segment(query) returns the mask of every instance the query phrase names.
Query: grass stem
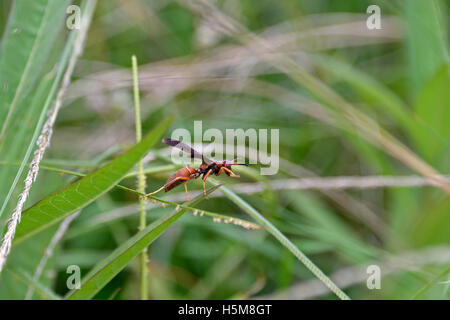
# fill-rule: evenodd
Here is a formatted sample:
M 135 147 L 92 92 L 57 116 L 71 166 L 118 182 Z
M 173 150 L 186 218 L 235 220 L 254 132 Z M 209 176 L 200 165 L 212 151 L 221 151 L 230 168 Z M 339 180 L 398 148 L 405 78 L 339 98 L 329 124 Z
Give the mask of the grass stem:
M 227 197 L 248 214 L 261 225 L 270 233 L 285 247 L 292 253 L 319 279 L 333 292 L 342 300 L 350 300 L 349 296 L 346 294 L 329 278 L 295 245 L 285 236 L 271 223 L 251 206 L 241 198 L 225 186 L 221 186 L 221 190 Z M 211 182 L 215 185 L 215 183 Z
M 141 115 L 140 106 L 138 75 L 137 60 L 135 54 L 132 57 L 133 89 L 134 95 L 135 119 L 136 137 L 136 142 L 139 143 L 142 139 Z M 140 257 L 141 269 L 141 300 L 148 300 L 148 285 L 147 254 L 147 247 L 141 253 Z M 138 192 L 145 193 L 146 182 L 143 165 L 142 159 L 138 164 L 137 187 Z M 146 226 L 145 199 L 139 199 L 139 209 L 140 219 L 139 230 L 144 230 Z

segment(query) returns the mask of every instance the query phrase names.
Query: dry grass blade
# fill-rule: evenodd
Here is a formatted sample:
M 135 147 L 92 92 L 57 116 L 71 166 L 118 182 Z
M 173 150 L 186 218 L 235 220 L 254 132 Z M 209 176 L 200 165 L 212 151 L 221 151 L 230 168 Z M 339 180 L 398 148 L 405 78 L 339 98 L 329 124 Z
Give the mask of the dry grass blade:
M 382 271 L 382 277 L 406 270 L 415 270 L 423 266 L 431 264 L 448 264 L 450 261 L 450 246 L 435 246 L 427 249 L 402 253 L 384 259 L 379 261 L 374 261 L 361 266 L 355 266 L 344 268 L 333 273 L 330 277 L 338 285 L 342 288 L 346 288 L 367 281 L 367 267 L 370 265 L 378 265 Z M 317 279 L 296 284 L 287 289 L 274 294 L 255 297 L 258 299 L 311 299 L 328 294 L 329 292 Z
M 53 255 L 54 250 L 56 246 L 63 237 L 73 220 L 78 216 L 81 211 L 79 211 L 64 219 L 63 221 L 58 228 L 58 229 L 52 238 L 41 259 L 38 265 L 32 278 L 35 282 L 39 282 L 39 278 L 40 278 L 49 258 Z M 34 289 L 31 285 L 29 285 L 25 300 L 29 300 L 33 297 Z
M 210 25 L 216 29 L 216 31 L 235 38 L 245 45 L 251 43 L 255 44 L 249 48 L 257 55 L 267 62 L 288 75 L 295 81 L 307 89 L 321 102 L 339 112 L 348 123 L 354 125 L 359 129 L 366 139 L 378 147 L 382 147 L 385 151 L 425 177 L 435 182 L 443 190 L 450 195 L 450 184 L 435 170 L 370 118 L 353 106 L 337 93 L 310 74 L 288 56 L 274 50 L 271 44 L 252 33 L 239 23 L 223 13 L 206 0 L 196 0 L 194 1 L 182 1 L 192 9 L 210 22 Z
M 362 15 L 345 13 L 328 13 L 321 15 L 317 15 L 298 22 L 301 32 L 293 32 L 283 24 L 267 28 L 261 35 L 277 49 L 286 52 L 295 51 L 303 62 L 305 55 L 303 51 L 299 51 L 298 44 L 303 46 L 299 49 L 310 48 L 321 50 L 344 47 L 360 46 L 400 41 L 403 37 L 400 21 L 396 18 L 383 16 L 383 29 L 375 32 L 362 27 Z M 251 69 L 249 75 L 257 75 L 268 72 L 268 68 L 252 68 L 256 59 L 258 64 L 263 61 L 257 56 L 247 56 L 248 49 L 233 44 L 223 45 L 209 53 L 202 53 L 200 58 L 193 57 L 193 61 L 189 61 L 186 57 L 170 59 L 166 61 L 158 61 L 142 66 L 139 78 L 143 90 L 147 91 L 154 101 L 164 101 L 196 84 L 205 80 L 223 79 L 227 76 L 218 76 L 224 70 L 238 66 L 244 69 Z M 66 97 L 68 101 L 83 97 L 88 93 L 100 94 L 129 87 L 133 85 L 128 70 L 121 69 L 86 74 L 79 74 L 82 78 L 72 83 Z M 87 70 L 91 71 L 87 61 L 83 61 Z M 305 59 L 305 65 L 309 66 L 309 59 Z M 231 76 L 232 80 L 236 80 L 237 76 Z M 324 39 L 317 42 L 317 38 Z M 169 91 L 166 86 L 170 87 Z
M 346 210 L 344 213 L 348 212 L 348 216 L 366 225 L 370 228 L 381 238 L 387 235 L 388 228 L 384 222 L 380 217 L 383 216 L 382 212 L 376 212 L 368 206 L 348 193 L 344 193 L 343 189 L 323 188 L 316 188 L 338 205 Z M 292 163 L 280 157 L 280 169 L 290 175 L 301 179 L 306 178 L 319 179 L 318 175 L 298 164 Z M 244 183 L 238 188 L 229 187 L 235 192 L 239 194 L 247 192 L 250 194 L 260 192 L 264 189 L 264 185 L 258 183 L 254 184 L 250 184 L 247 190 Z M 257 161 L 257 158 L 258 150 L 239 145 L 236 149 L 238 154 L 243 154 L 251 161 Z M 168 199 L 179 202 L 184 200 L 181 194 L 169 195 Z M 271 187 L 275 190 L 283 190 L 284 186 L 280 186 L 279 189 L 274 184 L 270 183 Z M 269 87 L 263 86 L 261 91 L 270 92 L 274 93 Z M 259 153 L 265 157 L 269 156 L 260 149 Z M 234 146 L 225 144 L 225 151 L 229 146 L 232 150 Z M 295 189 L 292 183 L 288 185 Z M 216 150 L 220 150 L 220 148 L 212 147 Z M 220 194 L 215 194 L 214 197 L 220 196 Z M 311 110 L 314 114 L 318 112 Z M 244 185 L 243 189 L 239 188 Z M 171 151 L 167 148 L 167 152 Z

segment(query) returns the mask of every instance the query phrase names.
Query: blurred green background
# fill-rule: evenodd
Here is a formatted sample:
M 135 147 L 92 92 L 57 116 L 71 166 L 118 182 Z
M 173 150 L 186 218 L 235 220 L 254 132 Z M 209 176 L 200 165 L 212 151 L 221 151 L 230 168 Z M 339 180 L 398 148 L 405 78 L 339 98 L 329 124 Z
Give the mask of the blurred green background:
M 167 135 L 176 128 L 193 129 L 193 120 L 203 120 L 203 129 L 280 129 L 280 171 L 274 176 L 259 176 L 259 164 L 240 170 L 241 179 L 218 178 L 239 194 L 241 183 L 260 183 L 265 190 L 242 194 L 243 198 L 276 226 L 328 275 L 335 275 L 337 284 L 353 299 L 449 299 L 450 203 L 448 195 L 437 187 L 397 187 L 339 190 L 273 190 L 269 181 L 310 177 L 392 175 L 418 175 L 383 149 L 369 143 L 357 125 L 347 125 L 343 128 L 328 121 L 313 96 L 287 73 L 279 71 L 253 52 L 250 42 L 245 45 L 216 28 L 215 20 L 201 15 L 183 1 L 108 0 L 98 2 L 82 57 L 78 62 L 55 126 L 51 144 L 43 161 L 44 165 L 87 173 L 118 154 L 135 141 L 131 64 L 131 56 L 136 54 L 139 64 L 143 133 L 147 132 L 171 114 L 177 115 Z M 288 56 L 407 146 L 416 155 L 442 174 L 450 173 L 450 80 L 448 38 L 449 1 L 278 0 L 212 1 L 216 8 L 237 21 L 272 45 L 280 55 Z M 261 296 L 287 299 L 310 298 L 335 299 L 293 255 L 264 230 L 249 230 L 187 213 L 149 247 L 149 293 L 151 299 L 242 299 Z M 66 293 L 67 265 L 80 265 L 83 275 L 138 230 L 137 196 L 118 189 L 113 189 L 83 210 L 71 225 L 46 266 L 41 282 L 62 295 Z M 54 18 L 53 33 L 41 50 L 45 53 L 32 81 L 23 93 L 22 106 L 13 115 L 14 121 L 7 133 L 10 137 L 0 150 L 0 202 L 6 196 L 22 159 L 40 111 L 50 79 L 70 31 L 64 28 L 65 12 Z M 13 249 L 6 270 L 0 276 L 0 299 L 24 299 L 29 285 L 20 274 L 23 270 L 32 275 L 57 227 L 52 227 Z M 137 259 L 113 279 L 95 298 L 101 299 L 139 299 L 139 265 Z M 75 177 L 41 169 L 26 207 L 74 181 Z M 240 208 L 223 196 L 204 201 L 198 206 L 210 211 L 251 220 Z M 383 276 L 380 290 L 368 290 L 365 264 L 379 264 Z M 373 4 L 380 6 L 382 30 L 370 30 L 366 27 L 367 7 Z M 174 171 L 166 170 L 147 175 L 148 192 L 159 188 Z M 4 32 L 14 1 L 2 0 L 0 4 L 0 33 Z M 21 179 L 0 221 L 5 225 L 23 185 Z M 149 203 L 147 219 L 152 222 L 169 210 Z M 144 165 L 149 168 L 169 164 L 156 153 Z M 183 202 L 183 187 L 163 196 Z M 128 178 L 121 183 L 131 188 L 136 188 L 135 178 Z M 190 182 L 190 190 L 201 190 L 201 182 Z M 32 298 L 42 298 L 38 291 Z

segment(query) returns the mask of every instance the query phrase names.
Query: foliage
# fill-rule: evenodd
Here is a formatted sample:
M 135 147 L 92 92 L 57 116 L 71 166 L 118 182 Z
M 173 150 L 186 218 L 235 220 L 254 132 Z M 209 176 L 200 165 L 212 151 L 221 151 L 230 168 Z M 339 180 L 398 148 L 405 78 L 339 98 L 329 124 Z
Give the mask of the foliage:
M 148 293 L 150 299 L 225 299 L 259 297 L 308 297 L 308 293 L 294 291 L 308 280 L 329 281 L 328 276 L 344 274 L 346 269 L 408 256 L 383 278 L 381 290 L 368 290 L 364 281 L 327 283 L 340 298 L 373 299 L 448 299 L 448 261 L 432 254 L 450 251 L 448 180 L 437 187 L 402 187 L 304 190 L 288 189 L 288 180 L 309 177 L 387 175 L 393 176 L 449 174 L 450 71 L 448 21 L 449 0 L 380 1 L 383 30 L 368 30 L 366 24 L 368 2 L 323 0 L 243 1 L 130 1 L 98 1 L 82 56 L 79 60 L 53 130 L 53 137 L 26 205 L 5 270 L 0 275 L 0 299 L 23 299 L 30 288 L 34 289 L 33 299 L 135 299 L 143 297 L 141 272 L 146 260 L 137 258 L 148 245 Z M 5 226 L 23 186 L 24 175 L 47 111 L 51 108 L 71 51 L 75 33 L 65 28 L 66 10 L 71 0 L 10 0 L 0 3 L 0 181 L 0 223 Z M 144 182 L 135 178 L 144 171 L 147 192 L 158 189 L 180 165 L 172 163 L 160 139 L 179 127 L 192 131 L 194 120 L 203 120 L 203 128 L 280 129 L 280 170 L 275 176 L 260 176 L 261 164 L 236 169 L 242 178 L 217 177 L 226 186 L 212 187 L 209 201 L 201 197 L 202 183 L 197 180 L 188 183 L 189 191 L 201 195 L 185 204 L 183 186 L 138 204 Z M 62 220 L 78 211 L 82 210 L 59 241 L 39 280 L 33 277 Z M 81 266 L 82 282 L 80 290 L 68 290 L 66 283 L 68 265 Z M 133 92 L 131 58 L 135 54 L 139 63 L 139 91 Z M 310 298 L 337 298 L 331 291 Z M 281 179 L 283 188 L 273 187 Z

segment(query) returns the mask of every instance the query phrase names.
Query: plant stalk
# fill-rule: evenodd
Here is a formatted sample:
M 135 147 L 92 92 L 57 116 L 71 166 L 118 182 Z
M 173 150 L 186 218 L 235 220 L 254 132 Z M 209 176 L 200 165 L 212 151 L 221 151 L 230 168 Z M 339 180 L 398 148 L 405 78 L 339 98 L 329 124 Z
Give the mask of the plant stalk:
M 140 103 L 139 92 L 138 75 L 137 60 L 135 54 L 132 57 L 133 89 L 134 95 L 135 119 L 136 137 L 136 142 L 139 143 L 142 139 L 142 131 L 141 120 Z M 148 300 L 148 272 L 147 265 L 148 261 L 147 252 L 147 247 L 141 253 L 140 257 L 141 285 L 141 300 Z M 137 188 L 138 192 L 145 193 L 146 182 L 143 165 L 143 161 L 138 161 Z M 139 211 L 140 219 L 139 230 L 145 229 L 146 225 L 145 199 L 139 199 Z

